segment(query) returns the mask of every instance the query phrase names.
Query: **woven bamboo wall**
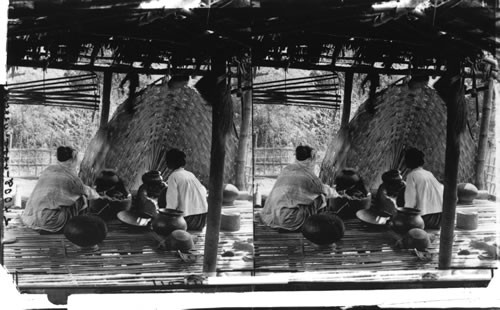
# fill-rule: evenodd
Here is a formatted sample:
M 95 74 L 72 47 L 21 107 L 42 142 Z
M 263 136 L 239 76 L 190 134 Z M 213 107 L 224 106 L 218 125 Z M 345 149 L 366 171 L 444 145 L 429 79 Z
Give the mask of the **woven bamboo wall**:
M 325 183 L 332 184 L 335 176 L 335 172 L 344 167 L 356 167 L 370 189 L 376 189 L 381 182 L 382 173 L 394 167 L 405 171 L 403 160 L 404 148 L 411 147 L 417 147 L 425 153 L 425 161 L 424 168 L 433 172 L 438 179 L 442 181 L 444 174 L 446 135 L 446 106 L 435 90 L 427 86 L 411 89 L 406 85 L 391 87 L 380 93 L 376 99 L 376 107 L 373 115 L 365 110 L 366 102 L 362 104 L 349 124 L 347 129 L 338 133 L 330 142 L 321 169 L 321 178 Z M 470 134 L 467 130 L 461 137 L 461 149 L 458 178 L 459 182 L 472 182 L 474 173 L 474 161 L 477 147 Z
M 210 160 L 211 136 L 211 109 L 192 86 L 186 86 L 169 88 L 166 83 L 159 85 L 152 85 L 138 95 L 135 99 L 133 114 L 127 111 L 125 102 L 119 106 L 106 127 L 95 135 L 86 151 L 82 162 L 80 175 L 85 183 L 91 184 L 100 170 L 106 168 L 115 169 L 124 180 L 128 188 L 136 190 L 141 183 L 141 175 L 148 170 L 153 169 L 162 171 L 165 178 L 166 166 L 163 159 L 164 152 L 172 148 L 182 149 L 187 155 L 186 169 L 194 173 L 204 185 L 208 186 Z M 226 145 L 225 182 L 231 182 L 234 174 L 234 161 L 237 145 L 237 139 L 231 134 Z

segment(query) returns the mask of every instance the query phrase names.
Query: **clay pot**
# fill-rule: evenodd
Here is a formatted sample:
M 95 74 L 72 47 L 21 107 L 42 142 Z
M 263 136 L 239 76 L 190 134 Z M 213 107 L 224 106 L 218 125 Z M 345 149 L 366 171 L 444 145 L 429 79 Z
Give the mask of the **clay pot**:
M 239 194 L 239 191 L 237 187 L 231 184 L 227 184 L 224 186 L 223 193 L 223 205 L 230 206 L 234 205 L 234 201 L 235 201 Z
M 99 192 L 103 192 L 117 185 L 118 184 L 120 180 L 118 176 L 114 170 L 106 169 L 105 169 L 101 171 L 101 173 L 96 177 L 95 181 L 96 191 Z
M 415 248 L 420 251 L 424 251 L 429 247 L 430 243 L 430 239 L 427 233 L 423 229 L 415 228 L 411 228 L 403 238 L 402 243 L 404 248 L 408 249 L 412 249 Z
M 334 182 L 336 185 L 336 189 L 339 191 L 347 189 L 353 186 L 360 181 L 360 177 L 356 171 L 356 170 L 349 168 L 345 168 L 347 169 L 342 169 L 337 175 Z
M 341 218 L 334 214 L 330 213 L 319 213 L 311 216 L 307 218 L 302 227 L 302 233 L 305 238 L 315 244 L 320 245 L 326 245 L 331 244 L 341 239 L 344 235 L 345 227 L 343 222 Z
M 170 250 L 177 250 L 182 251 L 182 252 L 191 250 L 194 246 L 194 242 L 192 236 L 187 232 L 183 230 L 174 230 L 166 237 L 166 241 L 167 247 Z
M 167 236 L 171 234 L 175 230 L 187 230 L 187 224 L 183 216 L 183 212 L 178 210 L 168 209 L 160 209 L 158 215 L 155 216 L 151 224 L 153 231 L 160 235 Z
M 407 233 L 410 229 L 415 228 L 424 229 L 425 225 L 423 220 L 420 215 L 421 211 L 417 209 L 413 208 L 397 208 L 396 214 L 392 217 L 391 221 L 393 230 L 398 233 L 403 234 Z
M 470 183 L 461 183 L 457 185 L 457 189 L 458 203 L 465 204 L 472 204 L 473 200 L 478 196 L 478 190 L 476 186 Z
M 103 241 L 107 234 L 107 228 L 106 224 L 100 217 L 92 215 L 82 215 L 80 216 L 76 216 L 70 219 L 67 223 L 64 228 L 64 234 L 67 239 L 73 243 L 81 247 L 89 247 L 94 246 Z
M 400 182 L 403 180 L 399 170 L 395 169 L 392 169 L 382 174 L 382 181 L 385 183 L 389 183 Z
M 147 185 L 159 183 L 163 182 L 163 179 L 160 171 L 155 170 L 151 170 L 142 175 L 142 179 L 143 183 Z

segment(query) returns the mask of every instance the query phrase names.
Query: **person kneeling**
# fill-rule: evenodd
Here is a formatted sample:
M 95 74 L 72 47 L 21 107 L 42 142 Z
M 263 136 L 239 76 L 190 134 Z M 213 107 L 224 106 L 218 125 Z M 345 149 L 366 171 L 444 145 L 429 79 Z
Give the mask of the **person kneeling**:
M 57 148 L 57 157 L 58 163 L 50 166 L 45 169 L 40 176 L 27 202 L 26 207 L 21 217 L 25 225 L 42 233 L 62 233 L 65 225 L 69 219 L 82 213 L 87 207 L 87 199 L 96 199 L 100 197 L 96 191 L 90 187 L 84 184 L 77 174 L 78 156 L 77 151 L 70 147 L 64 147 L 62 146 Z
M 166 164 L 169 169 L 173 170 L 167 180 L 168 189 L 166 191 L 166 208 L 182 211 L 188 226 L 187 230 L 202 230 L 206 224 L 206 216 L 208 208 L 206 188 L 199 181 L 194 174 L 184 169 L 186 162 L 186 157 L 185 153 L 177 149 L 170 149 L 165 156 Z M 163 209 L 163 204 L 158 206 Z
M 289 165 L 284 168 L 279 176 L 270 193 L 260 214 L 263 223 L 270 227 L 292 231 L 299 231 L 307 218 L 312 215 L 321 212 L 326 206 L 326 198 L 332 198 L 338 196 L 337 192 L 329 186 L 322 183 L 320 179 L 314 174 L 315 155 L 312 148 L 308 146 L 298 146 L 296 149 L 296 162 Z

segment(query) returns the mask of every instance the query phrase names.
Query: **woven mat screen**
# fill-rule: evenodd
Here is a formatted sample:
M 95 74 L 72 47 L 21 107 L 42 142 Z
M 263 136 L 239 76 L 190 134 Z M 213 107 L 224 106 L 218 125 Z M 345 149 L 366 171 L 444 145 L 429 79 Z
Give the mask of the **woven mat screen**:
M 142 182 L 141 177 L 145 172 L 152 169 L 161 171 L 166 180 L 166 165 L 163 159 L 165 152 L 172 148 L 177 148 L 183 150 L 187 156 L 186 170 L 193 172 L 205 186 L 208 186 L 210 162 L 212 110 L 193 87 L 186 86 L 171 89 L 164 83 L 160 85 L 151 85 L 135 98 L 134 113 L 127 112 L 126 101 L 119 106 L 106 127 L 98 131 L 87 149 L 82 163 L 80 175 L 85 183 L 92 184 L 97 174 L 104 168 L 115 169 L 124 180 L 128 188 L 137 189 Z M 237 139 L 233 135 L 227 138 L 226 151 L 225 173 L 224 182 L 231 182 L 234 172 L 234 158 L 236 153 Z
M 16 83 L 8 84 L 9 94 L 9 104 L 54 106 L 65 107 L 94 110 L 98 110 L 100 97 L 99 94 L 99 87 L 96 74 L 90 73 L 88 74 L 78 75 Z
M 424 168 L 434 173 L 437 178 L 442 181 L 444 176 L 446 137 L 446 106 L 435 90 L 426 86 L 411 90 L 405 85 L 390 87 L 376 97 L 376 107 L 373 115 L 365 111 L 366 103 L 362 104 L 349 124 L 347 129 L 339 132 L 330 142 L 321 169 L 321 178 L 325 183 L 333 184 L 336 171 L 345 167 L 353 167 L 358 169 L 366 184 L 371 189 L 376 189 L 382 182 L 381 177 L 382 173 L 392 168 L 397 168 L 406 173 L 406 169 L 404 165 L 404 149 L 408 147 L 415 147 L 423 151 L 425 155 L 425 161 Z M 476 146 L 469 132 L 465 131 L 461 138 L 461 150 L 458 177 L 458 182 L 471 182 L 474 174 L 474 162 L 476 154 Z
M 290 105 L 311 107 L 337 109 L 340 107 L 339 80 L 337 73 L 323 75 L 271 81 L 266 82 L 254 83 L 252 87 L 252 96 L 254 104 Z

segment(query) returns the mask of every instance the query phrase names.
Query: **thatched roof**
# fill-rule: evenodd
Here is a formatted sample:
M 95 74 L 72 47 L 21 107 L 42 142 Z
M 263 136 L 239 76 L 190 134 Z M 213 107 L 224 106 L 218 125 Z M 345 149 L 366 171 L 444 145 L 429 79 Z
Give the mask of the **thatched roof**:
M 128 100 L 122 103 L 117 109 L 106 127 L 99 130 L 88 146 L 81 166 L 80 175 L 85 183 L 92 184 L 97 174 L 104 168 L 115 169 L 124 180 L 127 187 L 131 189 L 137 189 L 142 182 L 141 177 L 147 170 L 160 170 L 166 179 L 166 165 L 164 159 L 164 153 L 173 147 L 183 150 L 187 156 L 186 169 L 194 173 L 204 185 L 208 186 L 211 140 L 211 109 L 201 97 L 197 90 L 186 84 L 181 87 L 169 88 L 166 82 L 158 85 L 151 85 L 136 97 L 131 112 Z M 225 181 L 230 182 L 234 172 L 234 160 L 237 143 L 235 136 L 231 134 L 226 145 Z
M 202 1 L 198 8 L 186 9 L 142 8 L 141 3 L 149 1 L 99 0 L 11 0 L 9 11 L 8 44 L 8 65 L 13 66 L 27 66 L 90 70 L 112 70 L 118 72 L 136 70 L 144 73 L 156 70 L 167 72 L 169 68 L 203 69 L 213 55 L 239 56 L 251 50 L 253 66 L 295 67 L 305 69 L 321 69 L 332 71 L 339 67 L 352 66 L 367 73 L 379 64 L 387 68 L 424 69 L 439 73 L 449 56 L 476 59 L 485 51 L 495 54 L 498 47 L 496 35 L 499 27 L 495 10 L 499 3 L 494 0 L 472 1 L 452 0 L 402 0 L 398 1 L 376 0 L 234 0 Z M 342 54 L 346 47 L 356 52 L 350 56 Z
M 424 168 L 433 172 L 438 179 L 443 180 L 445 163 L 446 133 L 446 106 L 435 90 L 427 86 L 420 85 L 413 89 L 406 84 L 392 86 L 377 95 L 375 102 L 375 114 L 370 113 L 366 109 L 368 101 L 361 105 L 346 129 L 340 131 L 330 142 L 321 169 L 321 178 L 329 184 L 333 184 L 335 173 L 340 169 L 347 167 L 356 167 L 370 189 L 376 189 L 381 182 L 381 174 L 388 170 L 396 167 L 405 172 L 406 169 L 403 158 L 405 148 L 415 147 L 423 151 L 425 155 L 425 163 Z M 474 174 L 474 161 L 477 147 L 471 136 L 470 132 L 466 131 L 461 137 L 461 148 L 458 178 L 458 182 L 472 182 Z

